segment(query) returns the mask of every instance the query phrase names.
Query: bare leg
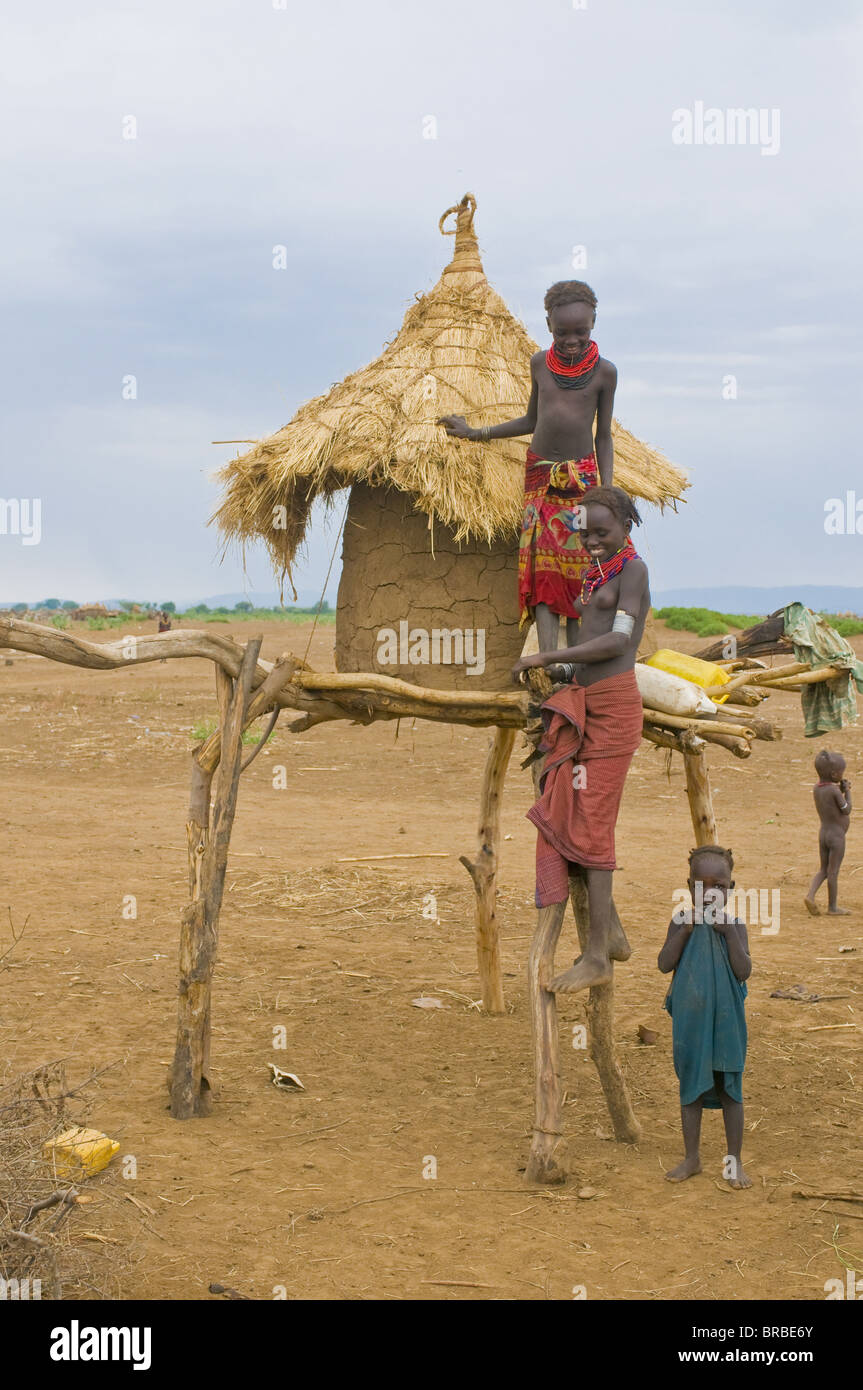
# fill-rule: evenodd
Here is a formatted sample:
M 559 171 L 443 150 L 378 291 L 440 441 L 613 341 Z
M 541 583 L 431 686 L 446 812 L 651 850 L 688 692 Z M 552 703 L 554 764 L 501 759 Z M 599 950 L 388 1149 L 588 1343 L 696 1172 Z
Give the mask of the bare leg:
M 820 862 L 820 869 L 813 879 L 804 901 L 808 911 L 813 916 L 820 915 L 820 910 L 815 901 L 815 894 L 822 884 L 826 882 L 829 856 L 829 848 L 819 838 Z
M 627 938 L 612 897 L 608 938 L 609 958 L 612 962 L 628 960 L 632 954 L 632 948 Z M 582 958 L 580 954 L 575 960 L 574 964 L 578 965 Z
M 752 1186 L 752 1181 L 744 1171 L 741 1156 L 744 1116 L 744 1109 L 742 1103 L 735 1101 L 717 1084 L 717 1090 L 722 1108 L 726 1139 L 726 1177 L 730 1187 L 734 1189 L 744 1189 Z
M 828 914 L 833 915 L 849 915 L 851 910 L 838 907 L 837 902 L 839 869 L 845 854 L 845 840 L 843 835 L 841 842 L 830 845 L 827 876 L 828 890 Z
M 627 938 L 612 897 L 611 904 L 609 933 L 608 937 L 609 951 L 609 956 L 612 961 L 627 961 L 632 954 L 632 949 Z
M 685 1156 L 682 1162 L 665 1174 L 666 1181 L 681 1182 L 702 1171 L 699 1148 L 703 1106 L 703 1102 L 700 1098 L 693 1103 L 681 1106 L 681 1117 L 685 1151 Z
M 558 614 L 552 612 L 547 605 L 540 603 L 535 606 L 535 618 L 539 651 L 544 652 L 560 649 L 560 618 Z
M 613 979 L 613 969 L 609 954 L 609 936 L 611 916 L 611 901 L 612 871 L 589 868 L 582 868 L 587 882 L 590 923 L 590 933 L 586 950 L 573 967 L 554 979 L 549 987 L 554 992 L 573 993 L 589 987 L 607 984 Z

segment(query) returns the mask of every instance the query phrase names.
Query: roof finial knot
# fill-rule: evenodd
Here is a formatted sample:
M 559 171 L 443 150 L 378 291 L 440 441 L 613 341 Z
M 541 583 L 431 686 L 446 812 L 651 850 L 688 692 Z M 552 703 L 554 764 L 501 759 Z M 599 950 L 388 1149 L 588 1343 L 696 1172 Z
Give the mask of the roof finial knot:
M 477 204 L 473 193 L 466 193 L 459 204 L 449 208 L 439 218 L 439 229 L 443 235 L 455 235 L 455 247 L 453 259 L 445 269 L 444 274 L 468 271 L 483 271 L 476 235 L 473 226 L 473 220 Z M 443 224 L 447 217 L 456 213 L 456 228 L 445 228 Z

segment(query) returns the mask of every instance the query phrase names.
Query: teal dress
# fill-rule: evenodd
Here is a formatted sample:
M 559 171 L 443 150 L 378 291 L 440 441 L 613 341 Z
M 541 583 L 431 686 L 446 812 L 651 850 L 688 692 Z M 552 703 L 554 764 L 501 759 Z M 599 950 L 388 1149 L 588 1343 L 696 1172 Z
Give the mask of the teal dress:
M 673 1062 L 680 1085 L 680 1105 L 692 1104 L 700 1098 L 707 1108 L 721 1108 L 714 1081 L 714 1073 L 721 1073 L 724 1091 L 734 1100 L 742 1103 L 742 1075 L 745 1063 L 747 1036 L 744 1003 L 747 993 L 746 983 L 738 980 L 730 963 L 726 939 L 708 923 L 696 923 L 684 948 L 665 1001 L 665 1006 L 672 1018 Z

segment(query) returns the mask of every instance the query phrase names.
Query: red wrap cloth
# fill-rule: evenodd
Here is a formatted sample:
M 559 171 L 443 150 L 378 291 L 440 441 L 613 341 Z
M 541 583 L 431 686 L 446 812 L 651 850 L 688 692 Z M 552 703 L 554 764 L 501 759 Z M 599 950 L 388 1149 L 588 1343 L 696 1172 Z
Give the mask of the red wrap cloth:
M 519 549 L 519 596 L 522 627 L 533 620 L 536 603 L 546 604 L 553 612 L 572 618 L 579 616 L 574 604 L 580 595 L 583 576 L 592 562 L 583 545 L 576 509 L 585 491 L 599 483 L 595 454 L 574 461 L 557 463 L 542 459 L 528 448 L 526 460 L 524 507 Z
M 643 706 L 633 669 L 584 686 L 573 682 L 547 699 L 540 708 L 545 732 L 539 747 L 546 755 L 540 780 L 541 795 L 526 816 L 538 829 L 536 860 L 536 907 L 542 907 L 566 900 L 569 890 L 568 880 L 569 864 L 608 870 L 615 870 L 615 828 L 627 771 L 642 736 Z M 581 767 L 579 788 L 572 786 L 576 765 Z

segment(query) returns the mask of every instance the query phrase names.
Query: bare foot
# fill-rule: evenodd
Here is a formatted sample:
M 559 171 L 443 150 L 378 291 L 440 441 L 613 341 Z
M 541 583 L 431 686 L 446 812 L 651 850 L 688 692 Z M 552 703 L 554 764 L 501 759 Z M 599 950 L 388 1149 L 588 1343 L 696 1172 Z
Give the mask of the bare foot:
M 836 906 L 838 907 L 828 908 L 828 915 L 851 915 L 851 910 Z
M 609 960 L 614 961 L 626 961 L 632 956 L 632 949 L 624 932 L 622 926 L 617 923 L 612 923 L 609 932 Z M 573 963 L 576 967 L 581 961 L 583 957 L 580 953 Z
M 553 979 L 548 988 L 553 993 L 574 993 L 586 988 L 608 984 L 613 980 L 613 969 L 610 960 L 597 960 L 582 956 L 569 970 Z
M 665 1180 L 676 1183 L 684 1181 L 689 1178 L 702 1172 L 700 1157 L 697 1155 L 693 1157 L 687 1157 L 676 1167 L 665 1174 Z
M 608 934 L 609 959 L 613 961 L 627 961 L 633 953 L 622 926 L 618 920 L 612 919 Z
M 752 1186 L 752 1181 L 745 1172 L 741 1164 L 738 1161 L 737 1168 L 737 1175 L 733 1178 L 727 1180 L 730 1188 L 737 1190 L 748 1188 Z
M 811 916 L 816 916 L 820 915 L 820 910 L 813 898 L 808 896 L 803 899 L 807 908 Z

